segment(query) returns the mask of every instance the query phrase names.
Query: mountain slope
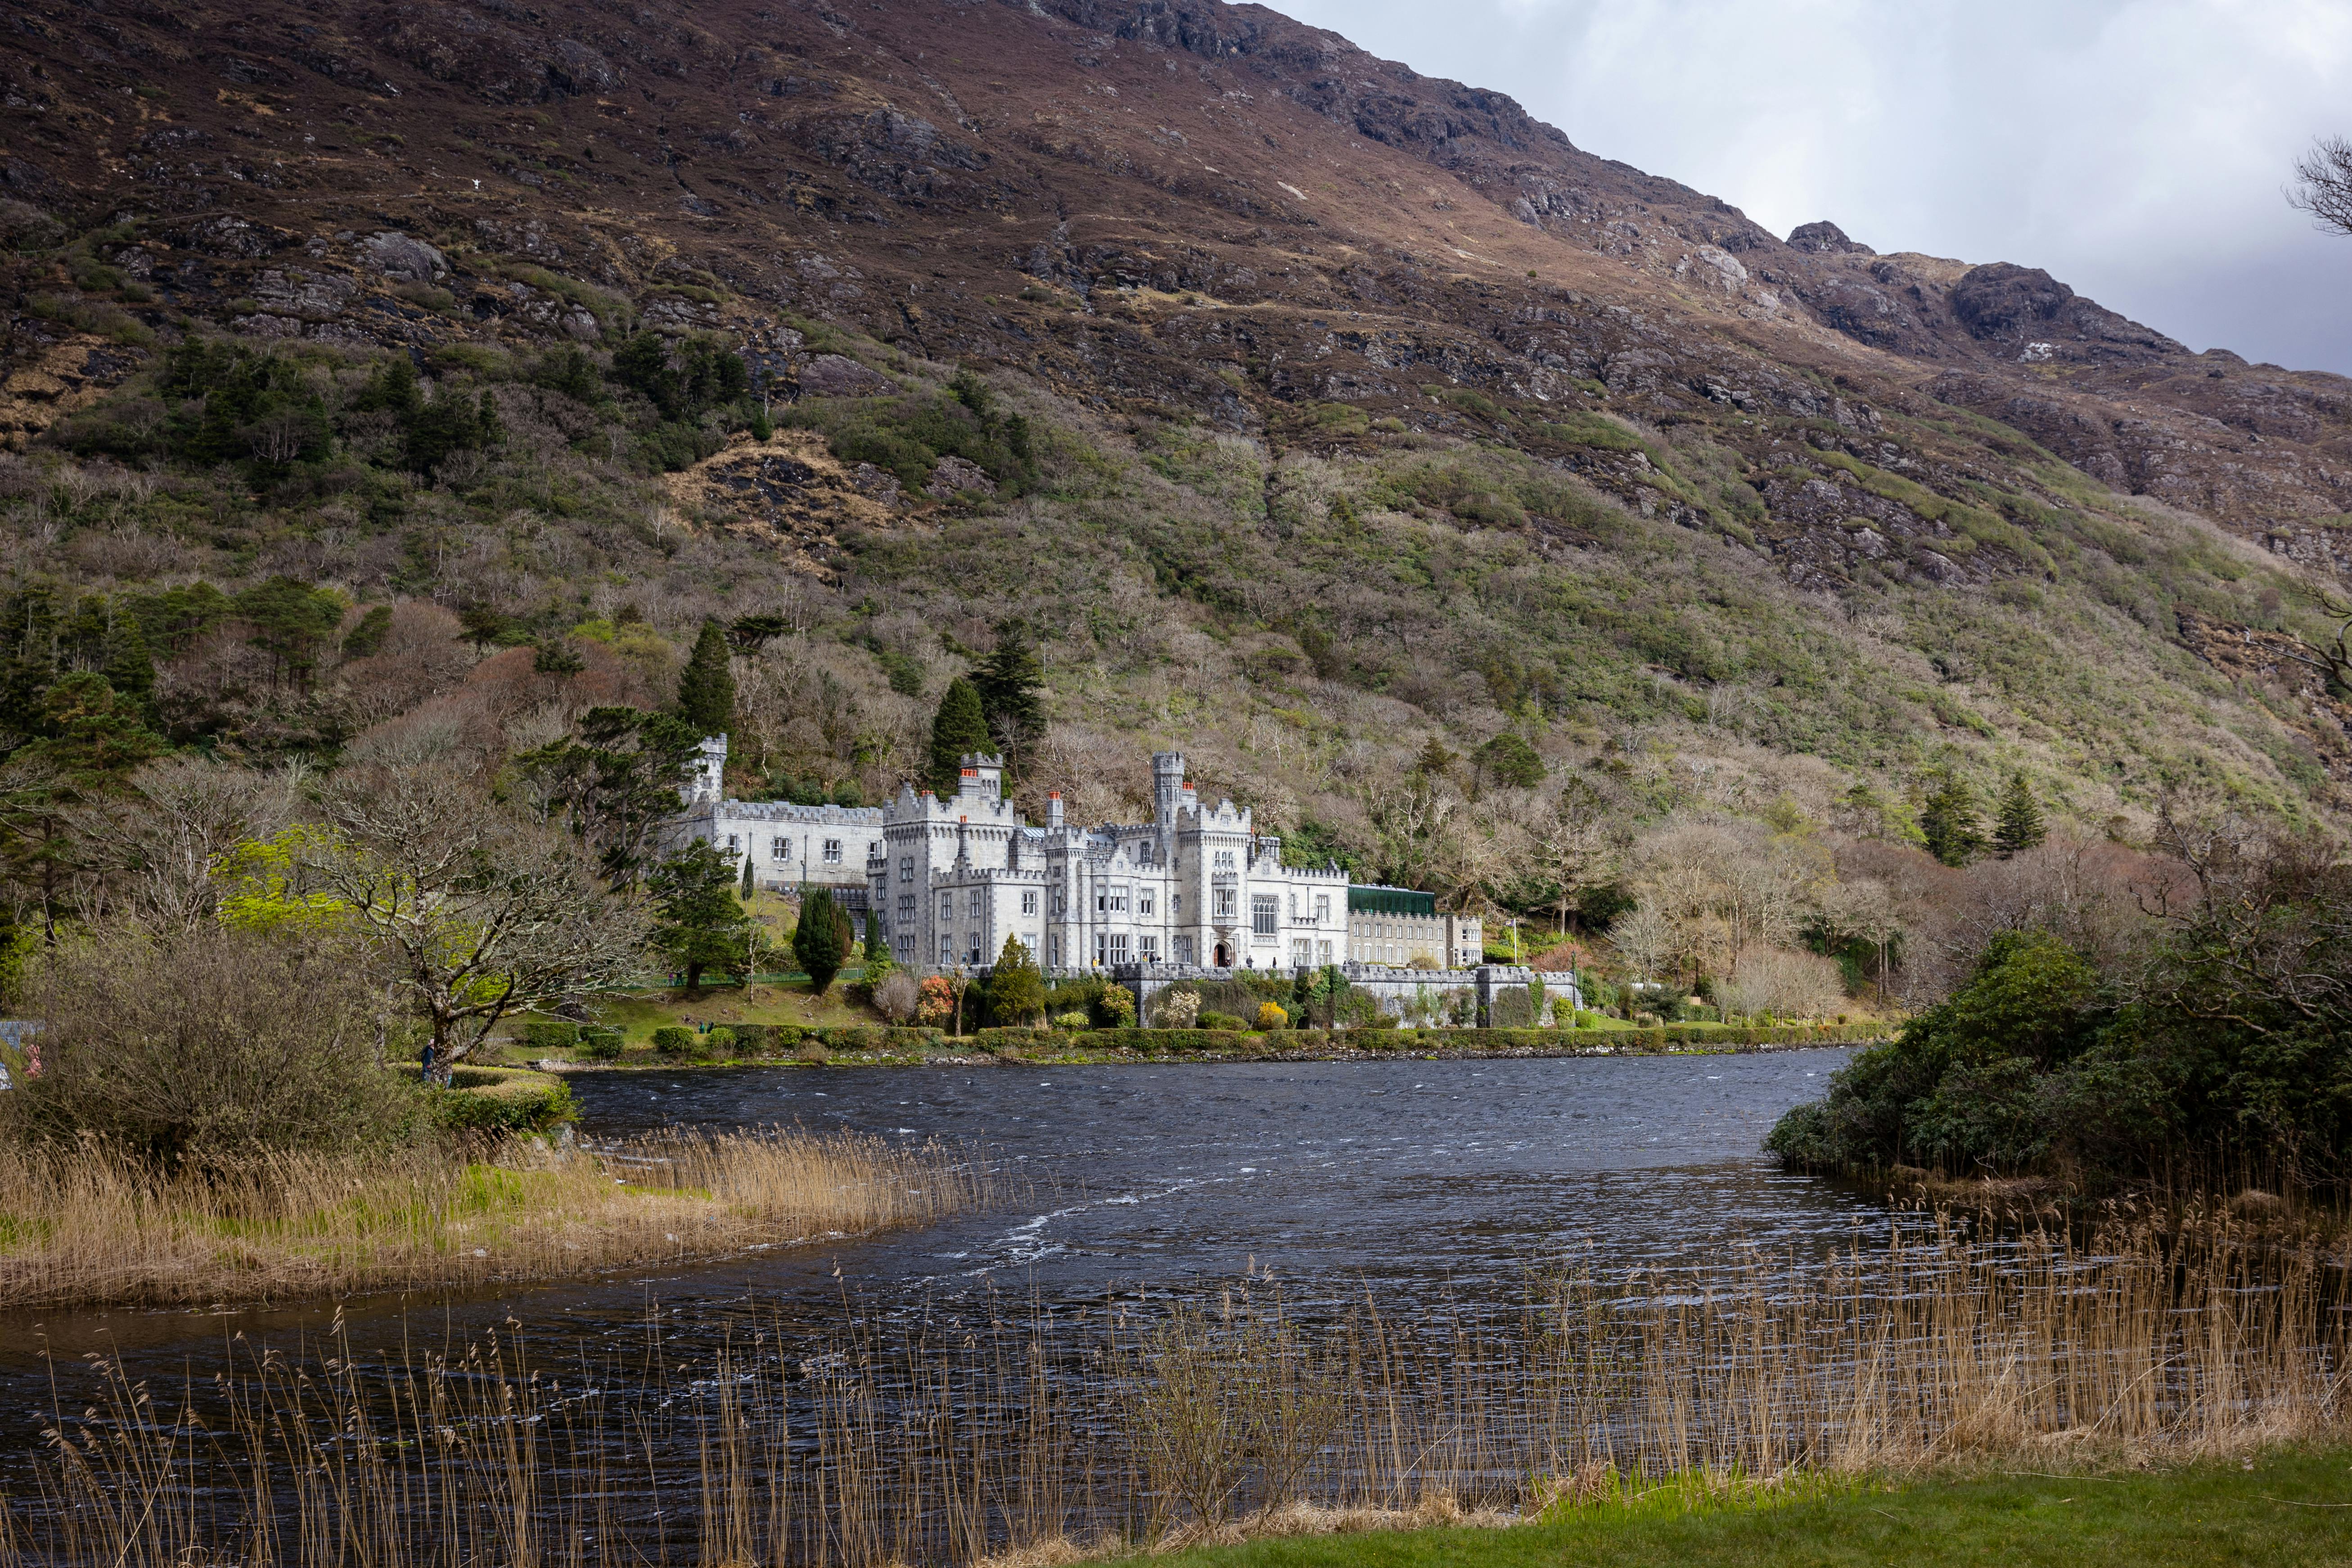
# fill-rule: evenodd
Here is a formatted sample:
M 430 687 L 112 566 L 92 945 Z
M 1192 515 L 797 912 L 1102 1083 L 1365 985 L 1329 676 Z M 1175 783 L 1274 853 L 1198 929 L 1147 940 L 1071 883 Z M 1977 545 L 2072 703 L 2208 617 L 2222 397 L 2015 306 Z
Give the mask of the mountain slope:
M 913 754 L 938 684 L 1009 615 L 1045 629 L 1060 726 L 1037 774 L 1132 791 L 1131 753 L 1178 738 L 1292 828 L 1312 821 L 1409 876 L 1390 812 L 1412 753 L 1433 733 L 1465 753 L 1509 726 L 1635 816 L 1692 800 L 1901 833 L 1905 796 L 1939 768 L 1990 783 L 2018 768 L 2082 822 L 2138 821 L 2166 786 L 2191 781 L 2288 814 L 2333 814 L 2350 757 L 2339 706 L 2274 653 L 2279 631 L 2301 626 L 2297 571 L 2352 569 L 2348 384 L 2186 350 L 2027 268 L 1870 254 L 1823 224 L 1780 241 L 1717 199 L 1583 153 L 1501 96 L 1422 77 L 1261 8 L 1171 0 L 991 3 L 380 5 L 258 2 L 249 6 L 21 5 L 1 88 L 13 303 L 3 423 L 33 446 L 14 484 L 20 573 L 116 594 L 280 571 L 348 590 L 492 609 L 541 637 L 635 610 L 666 647 L 702 616 L 787 609 L 792 633 L 746 672 L 759 765 L 882 784 Z M 200 473 L 135 431 L 176 414 L 152 388 L 159 350 L 215 329 L 313 366 L 353 480 L 298 486 Z M 554 345 L 588 345 L 598 371 L 632 329 L 740 343 L 770 407 L 806 430 L 656 478 L 643 402 L 555 396 L 530 380 Z M 383 349 L 411 350 L 436 384 L 492 397 L 506 446 L 414 479 L 352 413 L 362 370 Z M 181 726 L 253 749 L 341 746 L 400 705 L 329 658 L 317 689 L 206 698 L 199 673 L 166 671 Z M 1037 432 L 1030 470 L 991 469 L 993 501 L 907 455 L 961 363 Z M 171 467 L 185 521 L 161 520 L 153 500 L 45 511 L 59 447 Z M 641 643 L 635 668 L 657 689 L 668 655 Z

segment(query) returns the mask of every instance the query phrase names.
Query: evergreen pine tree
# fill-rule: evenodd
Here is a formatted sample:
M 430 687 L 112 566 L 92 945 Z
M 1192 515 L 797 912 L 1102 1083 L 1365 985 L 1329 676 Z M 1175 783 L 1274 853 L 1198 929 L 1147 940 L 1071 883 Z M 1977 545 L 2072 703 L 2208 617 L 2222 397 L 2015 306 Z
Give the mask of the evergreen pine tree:
M 2012 773 L 1997 808 L 1993 845 L 2004 858 L 2038 846 L 2045 839 L 2047 831 L 2042 812 L 2021 771 Z
M 706 840 L 697 840 L 653 871 L 647 881 L 657 909 L 651 945 L 669 957 L 685 973 L 689 990 L 698 987 L 702 973 L 712 968 L 731 973 L 742 967 L 752 931 L 751 920 L 735 895 L 736 879 L 730 856 Z
M 1918 823 L 1927 850 L 1946 866 L 1966 866 L 1983 853 L 1986 844 L 1978 801 L 1967 784 L 1947 773 L 1923 805 Z
M 961 675 L 952 680 L 941 699 L 932 728 L 926 784 L 943 799 L 953 795 L 958 787 L 961 758 L 965 754 L 994 752 L 978 690 L 971 680 Z
M 753 896 L 755 889 L 752 858 L 747 853 L 743 860 L 739 893 L 740 899 L 748 900 Z
M 862 952 L 865 982 L 870 988 L 893 971 L 896 964 L 881 930 L 879 916 L 870 910 L 865 916 Z
M 846 914 L 835 904 L 828 890 L 820 887 L 805 895 L 793 941 L 794 956 L 810 977 L 813 995 L 823 996 L 843 966 L 852 937 Z
M 1042 666 L 1021 623 L 1009 621 L 999 626 L 997 646 L 973 675 L 984 722 L 991 736 L 1018 765 L 1045 730 L 1045 716 L 1038 691 L 1045 682 Z
M 732 728 L 736 693 L 730 666 L 730 651 L 724 629 L 716 619 L 706 619 L 678 686 L 677 710 L 703 737 L 726 733 Z

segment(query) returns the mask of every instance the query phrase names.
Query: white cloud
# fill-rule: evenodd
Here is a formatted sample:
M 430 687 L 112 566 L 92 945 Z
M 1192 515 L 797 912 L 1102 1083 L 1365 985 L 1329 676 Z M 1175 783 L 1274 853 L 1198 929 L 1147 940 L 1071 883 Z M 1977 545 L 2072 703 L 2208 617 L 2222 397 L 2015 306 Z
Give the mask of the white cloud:
M 1284 0 L 1278 8 L 1423 71 L 1508 91 L 1584 148 L 1726 198 L 1776 232 L 1824 216 L 1874 247 L 2042 267 L 2087 295 L 2199 347 L 2227 346 L 2255 359 L 2352 372 L 2352 239 L 2318 235 L 2280 196 L 2293 160 L 2317 134 L 2352 132 L 2352 6 L 2342 0 Z

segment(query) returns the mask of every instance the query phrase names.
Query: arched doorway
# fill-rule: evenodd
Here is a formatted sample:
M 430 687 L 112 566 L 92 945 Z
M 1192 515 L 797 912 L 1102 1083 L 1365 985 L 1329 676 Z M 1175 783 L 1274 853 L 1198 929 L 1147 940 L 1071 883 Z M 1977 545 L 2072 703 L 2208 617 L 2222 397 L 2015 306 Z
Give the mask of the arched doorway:
M 1227 948 L 1221 942 L 1215 945 L 1213 952 L 1213 967 L 1230 967 L 1230 959 Z

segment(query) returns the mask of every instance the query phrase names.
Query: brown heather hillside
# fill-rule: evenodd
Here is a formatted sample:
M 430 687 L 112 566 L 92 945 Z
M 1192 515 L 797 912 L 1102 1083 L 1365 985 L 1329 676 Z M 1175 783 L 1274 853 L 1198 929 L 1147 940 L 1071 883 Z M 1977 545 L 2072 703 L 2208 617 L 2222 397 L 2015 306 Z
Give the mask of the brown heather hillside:
M 228 620 L 159 649 L 163 716 L 176 741 L 330 756 L 436 703 L 494 712 L 508 744 L 561 731 L 583 679 L 662 689 L 702 616 L 782 615 L 786 629 L 739 659 L 750 773 L 883 788 L 916 763 L 930 704 L 1009 616 L 1039 631 L 1056 724 L 1028 787 L 1067 782 L 1115 810 L 1150 743 L 1188 744 L 1206 778 L 1398 875 L 1438 876 L 1398 847 L 1405 765 L 1430 738 L 1465 756 L 1508 727 L 1529 738 L 1551 780 L 1585 778 L 1625 822 L 1696 805 L 1902 838 L 1926 777 L 1950 768 L 1986 792 L 2022 770 L 2062 821 L 2133 833 L 2179 784 L 2300 817 L 2333 817 L 2352 767 L 2340 704 L 2262 649 L 2316 632 L 2305 575 L 2352 569 L 2352 382 L 2189 351 L 2026 267 L 1871 254 L 1823 223 L 1776 238 L 1717 199 L 1581 152 L 1502 96 L 1420 75 L 1261 8 L 1185 0 L 712 0 L 694 5 L 29 3 L 13 7 L 0 79 L 7 240 L 5 407 L 13 585 L 131 603 L 203 578 L 235 592 L 278 574 L 400 610 L 394 651 L 263 672 Z M 171 345 L 213 333 L 278 355 L 331 426 L 331 441 L 272 457 L 266 418 L 195 443 L 200 395 L 158 378 Z M 629 332 L 739 347 L 782 431 L 760 442 L 709 409 L 674 417 L 601 379 Z M 422 468 L 362 405 L 385 350 L 411 354 L 434 395 L 488 398 L 503 440 Z M 600 643 L 586 675 L 445 668 L 457 610 L 495 613 L 513 635 Z M 951 455 L 958 366 L 1028 422 L 1031 459 Z M 1522 831 L 1467 762 L 1454 773 L 1503 859 L 1465 880 L 1497 897 Z M 586 348 L 597 389 L 559 389 L 552 349 Z

